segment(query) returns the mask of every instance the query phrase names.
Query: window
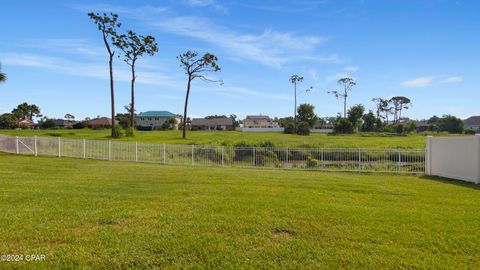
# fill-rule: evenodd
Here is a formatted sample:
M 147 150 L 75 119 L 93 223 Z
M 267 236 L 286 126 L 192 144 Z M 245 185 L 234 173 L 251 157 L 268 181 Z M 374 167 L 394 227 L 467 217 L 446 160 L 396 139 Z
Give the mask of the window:
M 148 121 L 152 121 L 152 118 L 150 117 L 148 117 Z

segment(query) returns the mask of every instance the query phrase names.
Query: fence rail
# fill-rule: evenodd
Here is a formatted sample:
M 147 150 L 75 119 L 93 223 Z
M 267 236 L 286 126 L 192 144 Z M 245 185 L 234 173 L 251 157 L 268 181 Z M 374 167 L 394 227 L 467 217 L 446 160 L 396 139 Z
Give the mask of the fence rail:
M 372 172 L 415 173 L 424 173 L 425 167 L 425 149 L 367 149 L 297 148 L 253 147 L 239 147 L 160 144 L 129 142 L 73 139 L 29 136 L 31 137 L 19 137 L 0 135 L 0 151 L 10 153 L 32 155 L 66 157 L 103 160 L 108 160 L 170 164 L 207 166 L 244 167 L 310 170 Z

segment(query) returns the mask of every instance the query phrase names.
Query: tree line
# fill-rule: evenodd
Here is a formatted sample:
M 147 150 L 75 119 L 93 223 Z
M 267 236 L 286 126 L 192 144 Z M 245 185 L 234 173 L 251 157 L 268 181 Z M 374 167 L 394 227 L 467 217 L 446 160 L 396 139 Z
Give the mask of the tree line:
M 360 104 L 354 105 L 348 108 L 347 104 L 349 95 L 356 83 L 354 79 L 348 77 L 340 78 L 337 82 L 340 88 L 339 90 L 327 91 L 338 99 L 342 100 L 343 106 L 343 114 L 339 113 L 336 117 L 329 117 L 321 118 L 316 115 L 314 111 L 315 107 L 308 103 L 297 106 L 297 97 L 298 93 L 297 88 L 303 80 L 301 76 L 294 74 L 288 79 L 294 86 L 295 107 L 294 116 L 282 118 L 278 119 L 280 126 L 284 128 L 284 133 L 295 133 L 301 135 L 308 135 L 310 131 L 315 125 L 322 126 L 327 126 L 327 124 L 333 126 L 333 132 L 339 134 L 348 134 L 361 131 L 364 132 L 392 132 L 402 134 L 417 131 L 417 123 L 401 116 L 403 112 L 412 106 L 412 102 L 408 97 L 402 96 L 395 96 L 388 99 L 379 97 L 371 99 L 375 106 L 375 113 L 370 109 L 367 113 L 364 105 Z M 445 131 L 451 133 L 463 133 L 463 120 L 450 115 L 445 115 L 440 118 L 435 116 L 427 121 L 431 124 L 424 131 Z M 313 87 L 309 87 L 302 92 L 307 92 L 313 89 Z

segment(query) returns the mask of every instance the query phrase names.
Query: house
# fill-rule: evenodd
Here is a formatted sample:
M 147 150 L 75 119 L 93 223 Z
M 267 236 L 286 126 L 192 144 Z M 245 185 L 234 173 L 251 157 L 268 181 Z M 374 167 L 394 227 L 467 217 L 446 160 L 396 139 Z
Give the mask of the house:
M 88 127 L 91 128 L 95 129 L 102 128 L 107 128 L 112 126 L 112 121 L 110 118 L 104 117 L 100 117 L 98 118 L 92 119 L 88 121 Z
M 268 116 L 264 115 L 248 115 L 243 122 L 243 127 L 246 128 L 279 128 L 279 124 L 272 119 Z
M 233 122 L 231 118 L 223 117 L 214 117 L 210 118 L 193 118 L 191 122 L 191 130 L 234 130 Z
M 55 127 L 66 127 L 71 126 L 77 122 L 68 120 L 60 119 L 53 119 L 53 124 L 54 122 Z
M 464 129 L 469 129 L 473 130 L 477 133 L 480 133 L 480 116 L 473 116 L 464 120 Z
M 433 127 L 428 123 L 429 122 L 425 120 L 421 120 L 419 121 L 414 121 L 415 123 L 417 133 L 418 132 L 424 132 L 429 130 Z
M 176 120 L 174 125 L 174 129 L 178 129 L 178 126 L 181 121 L 181 117 L 180 116 L 167 111 L 146 111 L 148 112 L 143 112 L 135 116 L 137 128 L 142 129 L 147 129 L 152 130 L 157 128 L 161 128 L 164 123 L 167 123 L 168 120 L 172 118 Z
M 25 120 L 22 120 L 18 122 L 18 126 L 23 129 L 34 129 L 38 126 L 32 122 L 34 121 L 27 119 L 23 119 Z

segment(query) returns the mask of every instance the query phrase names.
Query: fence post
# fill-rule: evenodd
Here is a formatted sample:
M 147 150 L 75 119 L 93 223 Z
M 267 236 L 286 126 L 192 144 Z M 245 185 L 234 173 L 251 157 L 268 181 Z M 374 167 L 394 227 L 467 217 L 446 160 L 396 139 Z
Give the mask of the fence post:
M 191 160 L 192 158 L 192 165 L 194 165 L 194 145 L 192 145 Z
M 87 140 L 83 139 L 83 157 L 85 160 L 86 156 L 86 141 Z
M 432 164 L 432 136 L 428 136 L 426 140 L 426 146 L 425 165 L 425 174 L 427 175 L 431 175 L 432 173 L 431 162 Z
M 34 155 L 37 156 L 37 136 L 34 136 Z
M 324 158 L 324 150 L 325 149 L 321 148 L 321 163 L 322 167 L 325 167 Z
M 289 159 L 288 154 L 289 154 L 288 150 L 288 146 L 285 150 L 285 167 L 288 168 Z
M 476 134 L 477 143 L 478 145 L 477 149 L 478 157 L 478 161 L 476 162 L 480 162 L 480 134 Z M 478 184 L 480 184 L 480 166 L 477 167 L 478 172 L 477 175 L 477 179 L 475 183 Z
M 112 158 L 112 147 L 111 140 L 109 140 L 108 149 L 108 160 L 111 160 Z
M 135 162 L 138 162 L 138 142 L 135 142 Z
M 163 144 L 163 163 L 166 163 L 166 146 L 167 145 Z
M 256 165 L 256 147 L 253 147 L 253 152 L 252 150 L 253 156 L 253 167 L 257 166 Z
M 359 154 L 358 158 L 359 166 L 359 170 L 361 171 L 363 167 L 362 165 L 361 156 L 361 149 L 359 148 L 358 154 Z
M 58 157 L 61 157 L 61 139 L 59 136 L 58 141 Z
M 221 165 L 224 166 L 224 146 L 221 146 Z
M 19 139 L 17 135 L 16 138 L 16 154 L 19 154 Z
M 397 167 L 398 173 L 400 173 L 401 169 L 401 153 L 400 149 L 397 149 L 398 159 L 398 169 Z

